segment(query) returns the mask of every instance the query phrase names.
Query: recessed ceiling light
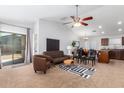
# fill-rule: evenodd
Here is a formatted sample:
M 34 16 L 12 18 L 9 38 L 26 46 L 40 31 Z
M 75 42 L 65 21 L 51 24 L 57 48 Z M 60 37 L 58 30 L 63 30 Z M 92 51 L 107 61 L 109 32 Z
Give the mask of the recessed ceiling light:
M 120 32 L 123 30 L 120 28 L 117 30 Z
M 118 21 L 118 25 L 121 25 L 122 23 L 122 21 Z
M 102 28 L 101 24 L 100 26 L 98 26 L 99 29 L 103 29 Z
M 104 34 L 106 32 L 102 31 L 101 33 Z

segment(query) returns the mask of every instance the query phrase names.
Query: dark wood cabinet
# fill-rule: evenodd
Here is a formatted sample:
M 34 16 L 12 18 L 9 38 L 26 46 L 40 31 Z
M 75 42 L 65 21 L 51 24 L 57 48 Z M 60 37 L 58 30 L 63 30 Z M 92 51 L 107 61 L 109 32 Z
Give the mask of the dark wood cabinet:
M 122 45 L 124 45 L 124 37 L 122 37 Z
M 102 38 L 101 41 L 101 45 L 104 46 L 108 46 L 109 42 L 109 39 L 107 38 Z
M 124 60 L 124 49 L 120 51 L 120 59 Z
M 111 50 L 109 54 L 111 59 L 117 58 L 116 57 L 116 52 Z
M 110 54 L 110 59 L 115 59 L 124 60 L 124 49 L 114 49 L 110 50 L 109 56 Z

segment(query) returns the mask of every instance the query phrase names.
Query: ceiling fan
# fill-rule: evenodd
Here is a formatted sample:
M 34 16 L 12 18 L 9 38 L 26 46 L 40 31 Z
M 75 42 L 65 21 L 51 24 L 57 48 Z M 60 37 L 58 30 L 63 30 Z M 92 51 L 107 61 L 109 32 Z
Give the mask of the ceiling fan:
M 70 16 L 71 19 L 73 19 L 73 22 L 68 22 L 63 24 L 67 24 L 74 23 L 74 25 L 72 25 L 72 29 L 75 25 L 77 27 L 83 25 L 84 26 L 88 26 L 88 24 L 83 21 L 93 20 L 92 19 L 94 18 L 91 16 L 84 18 L 80 18 L 78 15 L 78 7 L 80 6 L 76 5 L 76 16 Z

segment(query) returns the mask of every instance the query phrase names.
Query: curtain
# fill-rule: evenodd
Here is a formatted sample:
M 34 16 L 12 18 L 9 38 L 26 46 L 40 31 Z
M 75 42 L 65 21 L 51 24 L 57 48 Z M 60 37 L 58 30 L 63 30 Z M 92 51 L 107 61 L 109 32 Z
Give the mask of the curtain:
M 0 70 L 2 68 L 1 59 L 1 47 L 0 50 Z
M 31 40 L 32 42 L 31 37 L 31 33 L 30 28 L 27 28 L 27 31 L 26 42 L 25 55 L 25 59 L 24 63 L 28 64 L 32 62 L 32 47 Z

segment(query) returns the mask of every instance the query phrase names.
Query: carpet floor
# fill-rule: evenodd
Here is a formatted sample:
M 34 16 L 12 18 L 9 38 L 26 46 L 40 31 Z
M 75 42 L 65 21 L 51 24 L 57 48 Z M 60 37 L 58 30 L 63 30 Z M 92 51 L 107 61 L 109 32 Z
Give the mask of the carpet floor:
M 61 69 L 57 66 L 51 68 L 46 72 L 48 73 L 44 75 L 42 72 L 34 73 L 32 64 L 19 66 L 13 68 L 11 67 L 4 67 L 4 68 L 0 70 L 0 87 L 7 88 L 116 88 L 124 88 L 124 61 L 114 60 L 110 60 L 112 61 L 108 64 L 98 63 L 93 67 L 96 68 L 96 72 L 88 79 L 85 79 L 79 76 L 65 71 Z M 90 66 L 92 65 L 88 65 L 86 66 Z

